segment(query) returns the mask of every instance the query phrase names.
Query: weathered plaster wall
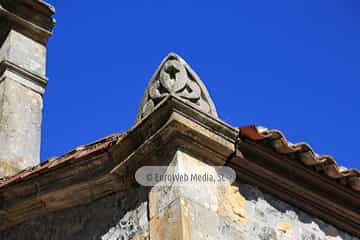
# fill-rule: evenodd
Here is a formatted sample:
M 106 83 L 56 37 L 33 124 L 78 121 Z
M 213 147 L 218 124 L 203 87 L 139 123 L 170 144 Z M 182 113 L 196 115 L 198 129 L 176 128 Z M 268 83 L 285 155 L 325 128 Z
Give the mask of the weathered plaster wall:
M 0 240 L 96 240 L 126 240 L 130 239 L 141 240 L 145 240 L 148 230 L 148 218 L 147 193 L 146 189 L 140 187 L 132 189 L 126 192 L 118 193 L 99 200 L 89 205 L 69 209 L 53 213 L 43 217 L 39 217 L 0 233 Z
M 151 240 L 173 240 L 178 239 L 191 240 L 215 240 L 219 239 L 224 240 L 358 240 L 359 238 L 350 235 L 318 219 L 313 217 L 294 207 L 267 194 L 263 193 L 255 187 L 241 183 L 240 186 L 233 186 L 225 190 L 223 195 L 218 195 L 217 200 L 219 208 L 213 209 L 191 199 L 186 196 L 180 197 L 174 201 L 159 214 L 159 217 L 151 219 Z M 197 193 L 193 193 L 194 197 Z M 181 236 L 177 238 L 175 236 Z
M 157 186 L 151 189 L 149 202 L 150 210 L 150 234 L 151 240 L 174 240 L 178 239 L 191 240 L 213 240 L 217 239 L 232 240 L 284 240 L 288 239 L 297 240 L 352 240 L 359 239 L 341 231 L 268 194 L 263 193 L 255 187 L 237 181 L 231 185 L 228 180 L 220 184 L 214 184 L 210 182 L 177 184 Z M 215 177 L 218 172 L 210 165 L 191 155 L 178 150 L 170 164 L 174 168 L 168 168 L 166 175 L 171 174 L 188 175 L 192 173 L 206 173 Z
M 228 188 L 224 187 L 217 197 L 218 208 L 213 209 L 186 197 L 176 199 L 169 204 L 172 205 L 160 213 L 161 217 L 154 221 L 151 225 L 153 234 L 152 239 L 170 240 L 174 239 L 187 240 L 215 240 L 219 239 L 230 240 L 285 240 L 289 239 L 296 240 L 358 240 L 359 238 L 352 236 L 281 201 L 270 195 L 264 193 L 255 187 L 245 184 L 237 183 Z M 148 203 L 147 199 L 149 195 L 149 191 L 141 187 L 132 189 L 127 192 L 118 193 L 97 201 L 89 205 L 65 210 L 34 219 L 0 233 L 0 239 L 13 240 L 124 240 L 149 240 L 149 219 L 151 215 L 148 211 Z M 194 191 L 193 198 L 197 196 Z
M 258 189 L 249 185 L 243 184 L 240 187 L 240 192 L 246 198 L 245 210 L 249 223 L 245 226 L 243 226 L 245 231 L 248 232 L 247 239 L 256 240 L 281 240 L 285 239 L 306 240 L 356 240 L 360 239 L 352 236 L 339 230 L 334 227 L 295 208 L 284 202 L 279 200 L 271 195 L 265 194 Z

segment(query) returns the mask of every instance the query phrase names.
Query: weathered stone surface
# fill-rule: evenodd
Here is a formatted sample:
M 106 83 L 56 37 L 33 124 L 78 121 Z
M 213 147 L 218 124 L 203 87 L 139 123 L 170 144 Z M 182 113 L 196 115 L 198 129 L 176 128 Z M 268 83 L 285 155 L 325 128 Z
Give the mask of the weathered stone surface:
M 199 77 L 183 59 L 174 53 L 170 53 L 163 61 L 154 75 L 144 96 L 138 113 L 137 120 L 138 121 L 149 115 L 160 102 L 168 95 L 174 95 L 180 98 L 184 101 L 206 113 L 217 118 L 217 114 L 215 106 L 205 86 Z
M 195 170 L 216 175 L 213 164 L 225 164 L 234 151 L 237 131 L 218 120 L 215 107 L 202 81 L 184 60 L 172 53 L 162 63 L 152 79 L 143 99 L 137 118 L 138 123 L 152 113 L 152 120 L 148 118 L 131 130 L 115 151 L 103 151 L 100 159 L 90 159 L 88 163 L 79 165 L 70 171 L 66 167 L 36 172 L 39 176 L 14 183 L 15 187 L 4 190 L 0 197 L 2 208 L 0 212 L 0 225 L 4 225 L 0 239 L 58 240 L 62 239 L 77 240 L 83 239 L 106 240 L 143 240 L 147 239 L 162 240 L 201 240 L 224 239 L 281 240 L 285 239 L 306 240 L 353 240 L 358 239 L 295 208 L 249 185 L 239 183 L 218 185 L 208 184 L 199 184 L 153 188 L 150 194 L 146 188 L 135 187 L 125 192 L 121 192 L 108 196 L 109 192 L 125 191 L 115 184 L 147 161 L 154 163 L 164 162 L 164 158 L 176 152 L 171 165 L 175 165 L 178 173 Z M 54 25 L 51 17 L 54 12 L 52 7 L 39 0 L 0 1 L 0 115 L 0 176 L 13 174 L 24 168 L 39 163 L 39 148 L 41 121 L 42 97 L 47 81 L 45 77 L 46 43 Z M 13 200 L 17 201 L 11 209 L 9 202 Z M 15 14 L 21 18 L 9 17 Z M 97 178 L 105 174 L 105 178 Z M 12 225 L 5 224 L 13 221 Z M 50 211 L 64 209 L 56 212 Z
M 126 192 L 122 192 L 106 197 L 88 205 L 72 208 L 57 212 L 52 213 L 45 216 L 36 218 L 7 230 L 0 232 L 0 239 L 13 240 L 85 240 L 141 240 L 148 239 L 148 223 L 147 200 L 147 190 L 138 186 Z
M 7 216 L 10 220 L 0 225 L 0 229 L 12 226 L 38 215 L 71 207 L 77 206 L 79 202 L 86 203 L 93 201 L 115 191 L 124 191 L 134 173 L 131 169 L 151 163 L 161 163 L 172 158 L 174 149 L 178 148 L 194 153 L 202 159 L 210 159 L 218 164 L 224 164 L 228 158 L 234 151 L 234 144 L 237 134 L 236 130 L 216 119 L 212 118 L 189 106 L 176 98 L 171 97 L 153 113 L 151 117 L 146 119 L 105 150 L 92 145 L 87 151 L 72 152 L 66 156 L 67 160 L 64 162 L 62 158 L 49 161 L 36 170 L 36 174 L 32 175 L 30 171 L 26 171 L 10 185 L 2 185 L 0 192 L 1 200 L 0 212 Z M 175 113 L 181 111 L 182 115 Z
M 42 98 L 47 82 L 46 75 L 46 43 L 54 24 L 52 17 L 54 10 L 48 5 L 41 1 L 22 1 L 0 1 L 0 177 L 12 175 L 28 167 L 34 166 L 40 164 L 40 148 L 41 132 L 42 110 L 43 102 Z
M 268 240 L 272 239 L 277 240 L 291 239 L 296 240 L 331 240 L 335 239 L 340 240 L 358 240 L 359 238 L 350 235 L 318 219 L 313 217 L 306 213 L 268 194 L 265 194 L 255 187 L 241 183 L 240 187 L 240 191 L 246 200 L 246 211 L 248 215 L 249 223 L 243 226 L 248 238 L 245 239 L 260 240 Z
M 243 224 L 247 224 L 249 220 L 248 219 L 247 212 L 245 207 L 246 203 L 246 200 L 242 194 L 241 194 L 237 185 L 226 184 L 218 186 L 218 192 L 217 196 L 219 207 L 218 214 L 236 223 Z
M 244 203 L 245 211 L 242 206 L 232 209 L 235 216 L 237 212 L 245 212 L 246 216 L 246 221 L 238 221 L 237 218 L 226 216 L 220 211 L 215 212 L 192 201 L 186 199 L 182 200 L 183 212 L 189 215 L 188 220 L 191 224 L 187 225 L 185 232 L 191 232 L 191 239 L 218 239 L 237 240 L 241 239 L 262 240 L 341 240 L 358 240 L 359 238 L 350 235 L 326 223 L 303 212 L 272 196 L 263 193 L 256 188 L 252 186 L 244 184 L 239 184 L 240 194 L 246 199 Z
M 237 188 L 232 186 L 228 183 L 216 183 L 211 182 L 186 182 L 179 184 L 175 184 L 168 186 L 156 186 L 151 189 L 149 203 L 150 215 L 151 219 L 150 226 L 150 233 L 151 239 L 158 240 L 169 239 L 190 240 L 221 239 L 242 239 L 245 234 L 242 230 L 241 226 L 247 223 L 245 207 L 245 200 L 242 196 Z M 206 173 L 213 176 L 217 175 L 215 167 L 195 157 L 178 150 L 170 164 L 169 172 L 166 172 L 167 175 L 176 174 L 186 174 L 190 175 L 194 173 Z
M 44 1 L 40 0 L 18 0 L 14 1 L 10 0 L 0 0 L 0 43 L 4 37 L 3 33 L 10 29 L 14 29 L 20 33 L 29 37 L 40 43 L 45 44 L 48 40 L 52 33 L 53 28 L 55 24 L 55 20 L 52 17 L 55 12 L 54 7 Z
M 143 202 L 137 208 L 126 213 L 117 224 L 117 225 L 113 227 L 105 234 L 100 238 L 103 240 L 132 239 L 136 237 L 138 238 L 142 237 L 146 238 L 148 235 L 148 225 L 147 202 Z
M 197 203 L 185 198 L 179 198 L 173 202 L 159 215 L 153 218 L 150 223 L 151 239 L 158 240 L 166 239 L 167 240 L 175 239 L 184 240 L 201 240 L 234 239 L 238 240 L 245 239 L 242 231 L 239 225 L 232 221 L 219 215 L 215 212 Z
M 30 38 L 21 34 L 21 33 L 11 30 L 8 35 L 5 41 L 0 49 L 0 62 L 7 61 L 12 63 L 26 70 L 45 77 L 46 67 L 46 47 L 41 44 L 36 42 Z
M 359 239 L 344 232 L 316 218 L 311 216 L 296 208 L 268 194 L 263 193 L 253 186 L 237 182 L 231 185 L 226 183 L 217 185 L 211 184 L 191 184 L 163 186 L 156 186 L 151 189 L 149 202 L 150 216 L 150 233 L 151 239 L 159 240 L 168 239 L 192 239 L 196 240 L 219 239 L 237 240 L 241 239 L 264 240 L 283 240 L 287 239 L 304 240 L 327 240 L 331 239 L 344 240 L 355 240 Z M 214 167 L 210 165 L 204 159 L 200 159 L 178 150 L 169 165 L 172 172 L 166 172 L 166 174 L 178 174 L 195 172 L 206 172 L 214 174 Z
M 5 79 L 0 84 L 0 114 L 0 176 L 11 175 L 22 169 L 39 164 L 40 154 L 40 141 L 42 113 L 42 99 L 41 95 L 31 90 L 17 82 L 10 79 Z
M 153 187 L 150 193 L 145 188 L 136 188 L 98 200 L 86 206 L 72 208 L 52 213 L 38 218 L 34 218 L 0 233 L 0 239 L 14 240 L 19 239 L 49 239 L 58 240 L 63 239 L 78 240 L 82 239 L 109 240 L 125 239 L 183 240 L 213 240 L 217 239 L 234 240 L 250 239 L 255 240 L 283 240 L 287 239 L 304 240 L 355 240 L 359 239 L 317 219 L 268 194 L 263 193 L 253 186 L 237 182 L 233 184 L 211 185 L 186 185 L 182 187 L 171 186 L 163 188 Z M 178 150 L 172 160 L 160 159 L 172 166 L 177 166 L 177 172 L 205 171 L 214 174 L 214 167 L 209 159 L 199 157 L 195 154 Z M 147 202 L 149 197 L 149 207 Z
M 141 188 L 136 188 L 101 199 L 87 206 L 73 208 L 36 218 L 0 233 L 0 239 L 15 240 L 21 239 L 28 240 L 60 240 L 64 239 L 75 240 L 91 239 L 96 240 L 127 240 L 133 239 L 143 240 L 148 239 L 163 240 L 179 239 L 214 240 L 218 239 L 231 240 L 248 240 L 284 240 L 288 239 L 297 240 L 355 240 L 359 239 L 333 227 L 267 194 L 263 193 L 253 186 L 242 184 L 235 184 L 232 189 L 239 188 L 239 193 L 245 200 L 244 204 L 245 210 L 241 210 L 243 205 L 233 209 L 234 213 L 245 211 L 247 222 L 237 220 L 221 213 L 222 210 L 215 211 L 187 198 L 177 198 L 169 204 L 157 215 L 152 218 L 150 224 L 148 220 L 147 203 L 148 190 Z M 148 234 L 149 224 L 152 232 L 151 239 Z M 223 199 L 230 197 L 226 195 Z
M 179 184 L 168 186 L 157 186 L 153 187 L 150 193 L 150 200 L 152 204 L 150 204 L 150 215 L 151 217 L 159 214 L 170 204 L 177 199 L 184 198 L 188 199 L 202 205 L 207 208 L 210 208 L 216 211 L 218 207 L 217 194 L 217 185 L 208 183 L 200 184 L 183 183 L 185 184 Z M 185 174 L 198 173 L 202 172 L 206 173 L 217 174 L 213 166 L 208 165 L 188 154 L 178 150 L 170 164 L 171 171 L 166 172 L 167 175 Z

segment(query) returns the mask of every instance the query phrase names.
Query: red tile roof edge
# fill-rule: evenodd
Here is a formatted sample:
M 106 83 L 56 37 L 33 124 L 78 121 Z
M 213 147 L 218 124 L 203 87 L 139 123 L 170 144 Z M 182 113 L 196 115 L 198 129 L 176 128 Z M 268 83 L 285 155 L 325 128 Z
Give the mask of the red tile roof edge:
M 71 160 L 84 158 L 85 157 L 96 152 L 103 151 L 107 149 L 118 142 L 125 134 L 119 133 L 121 134 L 113 134 L 89 144 L 83 145 L 77 147 L 65 154 L 59 157 L 53 157 L 47 160 L 36 166 L 25 169 L 18 173 L 12 176 L 7 176 L 0 179 L 0 189 L 10 184 L 21 180 L 36 173 L 50 169 L 54 168 Z
M 288 155 L 292 154 L 303 164 L 309 167 L 313 167 L 317 172 L 324 172 L 325 175 L 331 179 L 336 180 L 348 186 L 355 191 L 360 191 L 360 171 L 356 169 L 348 169 L 337 164 L 333 157 L 325 155 L 317 155 L 313 149 L 307 143 L 301 143 L 293 144 L 288 141 L 283 133 L 278 130 L 268 130 L 264 128 L 251 125 L 249 126 L 240 127 L 240 138 L 243 139 L 245 138 L 266 146 L 269 146 L 279 154 Z

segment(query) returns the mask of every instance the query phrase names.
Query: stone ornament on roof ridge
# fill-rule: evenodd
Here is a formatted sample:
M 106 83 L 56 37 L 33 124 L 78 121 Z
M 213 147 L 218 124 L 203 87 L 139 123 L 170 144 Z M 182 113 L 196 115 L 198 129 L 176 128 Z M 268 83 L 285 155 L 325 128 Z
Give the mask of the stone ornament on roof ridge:
M 217 118 L 218 117 L 216 109 L 207 89 L 199 77 L 181 57 L 174 53 L 170 53 L 162 62 L 153 76 L 146 90 L 139 109 L 137 117 L 137 122 L 141 121 L 144 118 L 149 115 L 162 100 L 169 95 L 174 95 L 203 112 Z

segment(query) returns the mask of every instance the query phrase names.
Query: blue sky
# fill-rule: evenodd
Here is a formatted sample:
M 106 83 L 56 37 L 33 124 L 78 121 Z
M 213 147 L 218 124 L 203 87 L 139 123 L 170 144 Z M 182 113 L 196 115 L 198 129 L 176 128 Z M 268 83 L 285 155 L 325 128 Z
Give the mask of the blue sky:
M 183 57 L 200 76 L 206 85 L 216 105 L 221 119 L 236 127 L 253 124 L 283 131 L 291 142 L 309 142 L 318 153 L 334 155 L 339 164 L 360 169 L 360 162 L 357 157 L 360 116 L 360 4 L 355 1 L 334 0 L 272 1 L 265 0 L 251 1 L 230 0 L 226 1 L 188 1 L 143 0 L 131 1 L 69 1 L 51 0 L 57 10 L 55 34 L 49 43 L 48 70 L 49 83 L 45 97 L 42 145 L 42 159 L 61 155 L 75 147 L 117 132 L 124 132 L 133 125 L 138 107 L 147 84 L 158 65 L 168 52 L 174 51 Z

